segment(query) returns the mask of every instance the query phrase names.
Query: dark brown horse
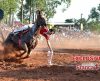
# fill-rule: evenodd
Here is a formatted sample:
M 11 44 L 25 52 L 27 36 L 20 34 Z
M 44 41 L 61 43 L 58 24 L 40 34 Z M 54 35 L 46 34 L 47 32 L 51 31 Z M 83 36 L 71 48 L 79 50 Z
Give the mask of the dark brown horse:
M 16 54 L 16 56 L 20 57 L 20 59 L 22 55 L 26 53 L 27 53 L 27 56 L 26 56 L 22 58 L 26 58 L 29 57 L 31 50 L 35 48 L 38 42 L 36 37 L 33 38 L 34 34 L 34 26 L 31 28 L 29 28 L 23 31 L 19 31 L 22 33 L 15 34 L 12 32 L 9 34 L 3 44 L 4 46 L 5 54 L 8 53 L 14 52 L 15 51 L 19 51 L 23 50 L 23 52 L 19 55 Z M 26 33 L 23 33 L 24 32 Z

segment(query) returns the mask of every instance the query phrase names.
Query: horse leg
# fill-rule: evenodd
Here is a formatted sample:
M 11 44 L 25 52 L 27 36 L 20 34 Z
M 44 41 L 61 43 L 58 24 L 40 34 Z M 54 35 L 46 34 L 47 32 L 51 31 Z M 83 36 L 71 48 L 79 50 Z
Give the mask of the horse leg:
M 19 55 L 21 58 L 21 59 L 28 58 L 28 56 L 22 57 L 25 53 L 28 53 L 28 48 L 26 43 L 24 43 L 20 46 L 23 48 L 24 52 Z
M 27 55 L 30 56 L 31 52 L 31 47 L 28 47 L 28 51 Z
M 31 52 L 31 48 L 29 46 L 28 48 L 27 55 L 23 58 L 28 58 L 29 57 Z
M 30 46 L 28 46 L 28 51 L 27 56 L 29 57 L 31 53 L 32 49 L 33 49 L 37 46 L 38 42 L 37 37 L 35 40 L 34 38 L 32 42 L 31 40 Z

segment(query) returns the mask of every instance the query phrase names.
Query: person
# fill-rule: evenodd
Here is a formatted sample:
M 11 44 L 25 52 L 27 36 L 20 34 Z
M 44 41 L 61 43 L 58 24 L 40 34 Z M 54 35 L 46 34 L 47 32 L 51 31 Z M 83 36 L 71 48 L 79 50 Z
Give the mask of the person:
M 52 64 L 52 62 L 53 50 L 50 43 L 49 38 L 50 40 L 50 35 L 53 34 L 54 34 L 54 30 L 52 29 L 48 29 L 45 18 L 43 17 L 42 12 L 43 11 L 37 10 L 36 15 L 37 13 L 37 18 L 35 23 L 36 27 L 35 31 L 36 33 L 34 34 L 39 35 L 40 34 L 45 37 L 49 50 L 48 53 L 48 58 L 49 56 L 48 61 L 48 62 L 51 66 Z
M 50 35 L 54 34 L 56 32 L 52 29 L 49 29 L 46 27 L 42 28 L 41 27 L 40 34 L 45 37 L 47 44 L 49 48 L 48 55 L 47 54 L 48 58 L 48 64 L 51 65 L 52 65 L 52 60 L 53 54 L 53 50 L 50 43 L 49 38 L 50 40 Z
M 21 27 L 17 28 L 12 31 L 12 38 L 13 38 L 13 36 L 18 36 L 18 40 L 24 39 L 24 38 L 22 38 L 25 34 L 30 31 L 31 28 L 33 29 L 35 28 L 34 24 L 28 24 Z M 29 40 L 29 38 L 30 38 L 29 35 L 27 39 Z M 30 45 L 32 44 L 32 42 L 30 42 Z M 20 47 L 20 44 L 19 44 L 19 47 Z M 32 36 L 31 36 L 32 39 Z M 32 27 L 33 27 L 33 28 Z M 31 40 L 30 40 L 31 41 Z M 20 42 L 19 42 L 20 43 Z
M 28 24 L 26 25 L 25 25 L 21 27 L 19 27 L 13 30 L 13 33 L 14 35 L 24 31 L 29 29 L 30 28 L 31 28 L 35 25 L 33 24 Z
M 53 51 L 49 40 L 50 39 L 50 35 L 54 34 L 56 32 L 52 29 L 48 29 L 47 27 L 44 27 L 40 29 L 40 34 L 45 37 L 46 41 L 50 51 L 52 52 Z

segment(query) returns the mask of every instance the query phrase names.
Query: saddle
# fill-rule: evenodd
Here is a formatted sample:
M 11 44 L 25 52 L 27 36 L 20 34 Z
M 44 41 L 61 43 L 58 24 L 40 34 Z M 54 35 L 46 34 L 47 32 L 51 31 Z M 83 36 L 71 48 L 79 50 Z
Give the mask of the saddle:
M 23 43 L 28 43 L 26 44 L 30 43 L 31 40 L 31 43 L 33 39 L 34 27 L 35 29 L 34 25 L 30 26 L 28 25 L 26 25 L 22 27 L 13 31 L 12 34 L 13 34 L 12 38 L 14 42 L 20 46 L 22 42 Z
M 28 31 L 29 33 L 30 27 L 26 28 L 28 29 L 18 30 L 20 31 L 14 31 L 13 34 L 16 35 L 20 36 L 26 34 Z

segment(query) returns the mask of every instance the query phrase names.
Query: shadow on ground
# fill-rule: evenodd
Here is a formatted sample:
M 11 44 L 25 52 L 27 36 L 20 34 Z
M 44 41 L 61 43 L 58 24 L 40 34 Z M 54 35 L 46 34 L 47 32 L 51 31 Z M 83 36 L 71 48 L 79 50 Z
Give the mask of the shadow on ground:
M 54 53 L 65 53 L 78 54 L 87 54 L 96 55 L 100 55 L 100 50 L 87 49 L 54 49 Z M 47 51 L 47 49 L 41 49 L 43 50 L 38 49 L 34 51 L 48 52 Z
M 2 72 L 0 72 L 0 77 L 4 78 L 3 77 L 16 79 L 21 80 L 25 79 L 32 80 L 38 80 L 43 79 L 44 81 L 48 80 L 53 81 L 96 81 L 100 80 L 99 74 L 100 76 L 100 71 L 78 71 L 74 69 L 76 68 L 72 67 L 60 66 L 53 65 L 55 66 L 41 66 L 29 69 L 27 68 L 28 69 L 24 68 L 21 68 L 17 70 L 10 70 Z

